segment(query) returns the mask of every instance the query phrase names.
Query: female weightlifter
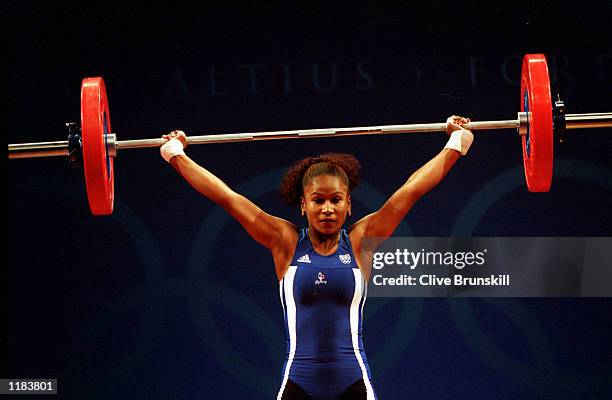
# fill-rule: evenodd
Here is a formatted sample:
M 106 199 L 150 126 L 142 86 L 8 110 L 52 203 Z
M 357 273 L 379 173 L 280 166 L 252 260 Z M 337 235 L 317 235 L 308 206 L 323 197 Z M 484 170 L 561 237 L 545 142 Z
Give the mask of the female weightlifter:
M 268 214 L 248 199 L 235 192 L 216 176 L 190 159 L 185 153 L 186 135 L 178 130 L 161 137 L 167 141 L 161 148 L 161 154 L 193 188 L 223 208 L 242 225 L 252 238 L 270 250 L 274 260 L 288 341 L 288 349 L 277 400 L 329 400 L 352 399 L 376 400 L 371 376 L 362 341 L 362 313 L 371 266 L 364 244 L 365 237 L 388 238 L 417 200 L 441 182 L 460 157 L 466 154 L 473 140 L 473 133 L 463 127 L 470 119 L 452 115 L 446 122 L 446 130 L 450 137 L 443 150 L 417 170 L 385 203 L 380 209 L 360 219 L 347 229 L 343 228 L 347 216 L 351 215 L 351 192 L 359 182 L 359 162 L 350 155 L 332 153 L 302 159 L 292 166 L 281 183 L 281 197 L 292 206 L 296 206 L 306 218 L 307 227 L 299 228 L 288 221 Z

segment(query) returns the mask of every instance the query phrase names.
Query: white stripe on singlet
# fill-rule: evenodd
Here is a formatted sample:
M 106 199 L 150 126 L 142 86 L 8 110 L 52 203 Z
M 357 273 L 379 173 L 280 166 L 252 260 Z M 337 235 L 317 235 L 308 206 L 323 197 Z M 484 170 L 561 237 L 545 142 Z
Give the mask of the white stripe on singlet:
M 350 321 L 352 341 L 354 352 L 362 372 L 362 376 L 366 387 L 367 400 L 375 400 L 373 389 L 359 349 L 359 320 L 362 313 L 363 305 L 360 307 L 361 300 L 365 293 L 364 282 L 360 269 L 356 268 L 352 268 L 355 282 L 355 290 L 350 309 Z
M 289 375 L 291 365 L 295 355 L 296 345 L 296 307 L 293 295 L 293 281 L 297 270 L 297 266 L 290 266 L 279 284 L 280 286 L 281 303 L 283 304 L 283 292 L 285 299 L 284 309 L 286 313 L 289 336 L 289 351 L 288 358 L 283 378 L 281 387 L 277 396 L 277 400 L 281 400 Z

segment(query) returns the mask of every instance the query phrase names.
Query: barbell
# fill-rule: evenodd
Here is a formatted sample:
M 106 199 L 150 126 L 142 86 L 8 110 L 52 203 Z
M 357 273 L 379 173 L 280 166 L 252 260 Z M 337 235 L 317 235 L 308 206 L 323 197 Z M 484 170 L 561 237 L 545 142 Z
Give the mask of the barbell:
M 114 158 L 119 150 L 156 147 L 160 146 L 165 142 L 162 138 L 119 141 L 111 128 L 110 116 L 105 84 L 101 77 L 84 78 L 81 87 L 81 128 L 74 124 L 67 124 L 69 133 L 67 141 L 8 144 L 9 159 L 60 156 L 67 156 L 72 163 L 83 166 L 87 195 L 90 209 L 93 215 L 112 215 L 114 200 Z M 509 120 L 469 122 L 465 128 L 472 130 L 516 129 L 521 137 L 524 169 L 527 187 L 530 192 L 549 192 L 552 180 L 554 136 L 561 137 L 567 129 L 612 127 L 612 113 L 567 114 L 560 98 L 553 104 L 547 63 L 544 54 L 526 54 L 522 61 L 520 110 L 516 119 Z M 428 123 L 424 124 L 412 124 L 280 131 L 252 133 L 224 134 L 212 134 L 187 137 L 189 145 L 265 140 L 311 138 L 361 135 L 423 133 L 446 131 L 446 123 Z

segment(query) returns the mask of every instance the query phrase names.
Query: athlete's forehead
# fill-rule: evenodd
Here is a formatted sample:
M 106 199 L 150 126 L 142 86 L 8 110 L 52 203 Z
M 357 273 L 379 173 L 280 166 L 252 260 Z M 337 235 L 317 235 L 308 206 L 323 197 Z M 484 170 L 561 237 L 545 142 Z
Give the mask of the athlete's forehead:
M 348 194 L 348 188 L 347 186 L 340 177 L 323 174 L 311 178 L 304 188 L 304 195 L 321 194 Z

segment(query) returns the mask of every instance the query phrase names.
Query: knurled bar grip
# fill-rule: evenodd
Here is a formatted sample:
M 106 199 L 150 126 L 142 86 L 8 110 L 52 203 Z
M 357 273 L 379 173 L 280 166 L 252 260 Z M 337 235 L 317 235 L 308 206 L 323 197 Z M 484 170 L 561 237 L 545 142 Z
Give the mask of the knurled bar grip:
M 446 123 L 431 123 L 429 124 L 416 124 L 337 128 L 280 131 L 236 134 L 215 134 L 199 136 L 187 136 L 187 144 L 204 144 L 264 140 L 313 138 L 363 135 L 386 134 L 425 133 L 446 131 Z M 493 121 L 473 122 L 465 128 L 477 130 L 517 128 L 518 124 L 516 120 Z M 166 141 L 162 139 L 145 139 L 137 140 L 117 141 L 117 149 L 123 149 L 154 147 L 159 147 Z

